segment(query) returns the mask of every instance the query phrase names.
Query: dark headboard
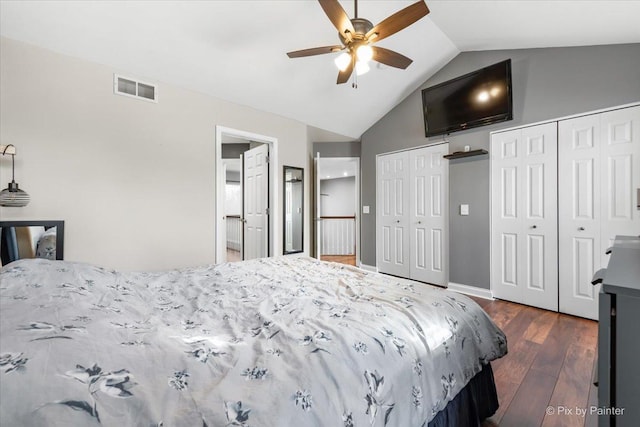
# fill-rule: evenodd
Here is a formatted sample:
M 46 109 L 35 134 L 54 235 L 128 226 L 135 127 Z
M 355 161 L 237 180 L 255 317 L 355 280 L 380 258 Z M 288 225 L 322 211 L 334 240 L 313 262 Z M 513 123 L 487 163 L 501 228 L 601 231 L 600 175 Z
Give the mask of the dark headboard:
M 55 260 L 64 260 L 64 221 L 59 220 L 49 221 L 41 221 L 35 220 L 31 221 L 25 220 L 27 221 L 0 221 L 0 228 L 2 228 L 2 232 L 0 236 L 0 254 L 1 264 L 5 265 L 19 258 L 14 254 L 10 253 L 9 248 L 11 234 L 15 235 L 15 228 L 24 227 L 44 227 L 46 231 L 56 226 L 56 231 Z M 10 229 L 13 233 L 7 232 Z

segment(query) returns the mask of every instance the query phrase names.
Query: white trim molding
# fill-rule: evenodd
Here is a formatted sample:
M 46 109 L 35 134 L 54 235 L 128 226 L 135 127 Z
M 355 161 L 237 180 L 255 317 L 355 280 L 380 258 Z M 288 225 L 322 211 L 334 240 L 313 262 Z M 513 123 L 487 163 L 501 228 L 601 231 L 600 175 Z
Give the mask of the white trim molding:
M 480 288 L 473 286 L 466 285 L 453 282 L 449 282 L 447 289 L 458 292 L 464 294 L 473 296 L 485 299 L 494 300 L 490 289 Z
M 215 224 L 216 248 L 215 255 L 216 263 L 226 262 L 226 224 L 224 219 L 225 177 L 225 167 L 223 167 L 222 152 L 222 135 L 228 136 L 250 141 L 263 143 L 269 145 L 269 238 L 269 256 L 274 256 L 282 252 L 281 239 L 282 234 L 281 221 L 276 219 L 280 216 L 279 208 L 278 189 L 282 189 L 277 138 L 217 125 L 215 129 L 216 181 L 216 210 Z
M 366 271 L 377 273 L 378 271 L 376 266 L 372 266 L 361 263 L 358 267 Z

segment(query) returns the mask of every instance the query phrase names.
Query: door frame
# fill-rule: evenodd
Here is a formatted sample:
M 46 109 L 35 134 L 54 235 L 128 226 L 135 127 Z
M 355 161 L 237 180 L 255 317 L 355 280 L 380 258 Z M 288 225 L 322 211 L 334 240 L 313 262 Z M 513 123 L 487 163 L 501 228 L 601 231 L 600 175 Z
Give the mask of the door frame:
M 269 145 L 269 231 L 269 243 L 268 248 L 270 257 L 277 253 L 277 249 L 280 245 L 280 239 L 281 231 L 277 220 L 279 216 L 278 189 L 280 184 L 278 158 L 278 142 L 277 138 L 217 125 L 216 124 L 215 149 L 216 166 L 215 179 L 215 234 L 215 263 L 226 262 L 226 224 L 224 216 L 224 187 L 225 179 L 222 158 L 222 142 L 223 136 L 227 136 L 255 142 L 263 143 Z
M 355 261 L 358 268 L 361 264 L 360 233 L 360 217 L 361 181 L 360 176 L 361 172 L 360 167 L 360 157 L 322 157 L 318 151 L 314 159 L 314 187 L 317 187 L 315 193 L 314 226 L 314 232 L 315 254 L 317 259 L 321 258 L 320 250 L 321 246 L 321 236 L 322 226 L 320 217 L 321 201 L 319 184 L 322 179 L 319 175 L 322 161 L 353 161 L 356 163 L 355 186 L 355 198 L 354 202 L 355 224 Z

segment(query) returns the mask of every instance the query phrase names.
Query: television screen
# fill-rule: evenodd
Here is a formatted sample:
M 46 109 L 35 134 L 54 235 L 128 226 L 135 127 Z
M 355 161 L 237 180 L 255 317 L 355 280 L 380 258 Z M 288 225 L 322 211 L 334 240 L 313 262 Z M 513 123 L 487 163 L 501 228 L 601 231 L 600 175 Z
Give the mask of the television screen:
M 444 134 L 512 119 L 511 60 L 506 60 L 423 90 L 422 95 L 426 135 L 427 137 Z

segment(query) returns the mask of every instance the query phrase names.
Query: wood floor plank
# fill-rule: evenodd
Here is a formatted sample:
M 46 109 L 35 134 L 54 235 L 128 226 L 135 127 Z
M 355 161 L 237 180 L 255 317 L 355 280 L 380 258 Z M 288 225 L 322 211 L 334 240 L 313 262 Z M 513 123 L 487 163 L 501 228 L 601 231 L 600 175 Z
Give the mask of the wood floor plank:
M 501 359 L 492 362 L 500 406 L 497 412 L 483 423 L 482 427 L 511 426 L 581 426 L 586 425 L 590 427 L 597 425 L 597 417 L 558 416 L 554 418 L 545 414 L 547 406 L 577 406 L 588 409 L 591 405 L 597 406 L 597 390 L 591 383 L 597 348 L 597 323 L 586 319 L 546 311 L 505 301 L 496 300 L 479 304 L 507 334 L 509 353 Z
M 520 385 L 519 383 L 510 382 L 504 379 L 504 377 L 495 378 L 496 387 L 499 398 L 499 407 L 496 412 L 489 420 L 497 425 L 500 425 L 500 422 L 507 410 Z
M 525 332 L 528 328 L 536 319 L 544 314 L 544 311 L 527 306 L 523 306 L 519 312 L 503 329 L 506 334 L 519 338 L 524 338 Z
M 574 323 L 572 319 L 568 316 L 560 315 L 550 331 L 530 369 L 540 373 L 557 377 L 563 365 L 567 349 L 575 334 Z
M 591 382 L 589 391 L 589 395 L 587 407 L 589 408 L 589 412 L 587 414 L 585 421 L 585 427 L 598 427 L 598 416 L 595 414 L 591 414 L 590 409 L 592 407 L 598 407 L 598 399 L 597 394 L 598 390 L 596 386 Z M 594 370 L 597 363 L 597 361 L 594 361 Z M 593 378 L 593 372 L 592 374 L 592 380 Z
M 597 348 L 597 337 L 598 333 L 597 328 L 597 322 L 591 320 L 580 318 L 572 317 L 572 320 L 575 322 L 573 327 L 575 331 L 572 341 L 578 345 L 588 348 Z
M 485 307 L 493 302 L 493 300 L 482 298 L 481 298 L 477 297 L 479 298 L 474 298 L 474 301 L 484 309 L 485 309 Z
M 556 409 L 554 414 L 546 416 L 543 423 L 544 427 L 577 426 L 584 426 L 585 418 L 589 394 L 593 364 L 595 356 L 594 350 L 572 342 L 568 348 L 565 359 L 552 396 L 548 406 Z
M 496 300 L 486 306 L 485 310 L 494 321 L 499 328 L 504 328 L 522 311 L 525 306 L 504 301 Z
M 356 265 L 356 256 L 354 255 L 322 255 L 320 260 L 331 262 L 346 264 L 354 266 Z
M 508 354 L 504 356 L 502 361 L 494 372 L 494 377 L 498 378 L 502 381 L 514 383 L 521 383 L 529 370 L 534 359 L 539 351 L 540 345 L 524 339 L 520 339 L 514 344 L 508 342 L 509 350 Z
M 528 327 L 524 334 L 524 338 L 539 344 L 543 344 L 552 328 L 557 321 L 559 316 L 556 312 L 545 311 L 538 316 Z
M 556 378 L 552 376 L 544 375 L 529 371 L 518 389 L 500 423 L 500 427 L 539 427 L 544 419 L 548 405 L 556 383 Z

